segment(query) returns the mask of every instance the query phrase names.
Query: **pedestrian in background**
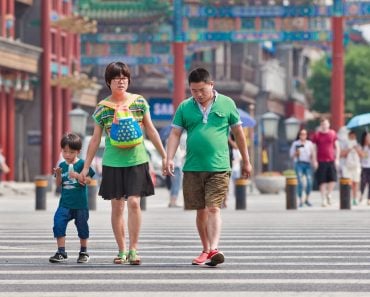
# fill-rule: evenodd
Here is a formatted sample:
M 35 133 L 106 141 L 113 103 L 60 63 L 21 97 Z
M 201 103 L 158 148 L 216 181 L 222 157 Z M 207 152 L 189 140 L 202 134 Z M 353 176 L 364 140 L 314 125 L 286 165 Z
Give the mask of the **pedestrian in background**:
M 173 175 L 169 175 L 170 181 L 170 185 L 169 189 L 170 195 L 169 207 L 172 208 L 179 208 L 178 201 L 178 196 L 182 186 L 182 180 L 183 176 L 182 169 L 184 162 L 184 158 L 186 153 L 185 136 L 185 132 L 181 137 L 179 145 L 173 160 L 174 162 L 174 170 Z
M 4 175 L 10 172 L 10 168 L 8 166 L 6 162 L 5 156 L 3 154 L 3 149 L 1 145 L 0 146 L 0 183 L 1 183 L 3 175 Z
M 61 196 L 58 207 L 54 216 L 54 221 L 53 232 L 56 239 L 58 249 L 54 256 L 50 257 L 49 260 L 52 263 L 66 262 L 68 258 L 65 246 L 66 227 L 69 221 L 74 220 L 80 240 L 80 250 L 77 263 L 87 263 L 89 260 L 89 255 L 87 252 L 87 247 L 89 235 L 89 230 L 88 221 L 89 217 L 87 189 L 86 185 L 81 185 L 78 181 L 80 173 L 84 166 L 84 160 L 78 158 L 82 145 L 82 140 L 77 134 L 71 133 L 67 133 L 62 138 L 60 143 L 61 147 L 63 160 L 56 169 L 54 167 L 54 174 L 56 178 L 56 186 L 61 188 Z M 89 167 L 88 176 L 85 183 L 89 184 L 95 173 L 93 169 Z
M 330 128 L 329 120 L 325 118 L 320 118 L 320 126 L 317 132 L 313 136 L 312 141 L 316 146 L 316 158 L 318 162 L 317 177 L 318 182 L 321 195 L 322 203 L 322 207 L 324 207 L 331 204 L 332 194 L 337 178 L 337 169 L 339 165 L 339 160 L 340 150 L 337 138 L 336 132 Z
M 341 170 L 342 168 L 341 177 L 351 179 L 352 202 L 353 206 L 358 204 L 357 198 L 358 192 L 358 186 L 360 182 L 361 168 L 361 164 L 360 159 L 361 149 L 357 141 L 355 131 L 348 131 L 348 138 L 341 149 L 340 156 L 344 159 Z
M 230 194 L 234 194 L 234 186 L 233 186 L 236 179 L 240 178 L 240 163 L 241 157 L 234 137 L 231 131 L 230 132 L 228 139 L 229 156 L 230 160 L 231 174 L 231 189 L 228 190 Z M 228 198 L 229 194 L 225 196 L 225 198 L 222 205 L 222 208 L 227 208 L 228 204 Z
M 313 172 L 312 167 L 317 167 L 316 157 L 313 143 L 307 139 L 307 129 L 301 129 L 298 133 L 297 138 L 292 144 L 290 150 L 290 155 L 294 161 L 294 166 L 297 178 L 298 183 L 297 187 L 297 191 L 299 202 L 299 207 L 302 207 L 304 204 L 308 206 L 312 206 L 311 202 L 309 201 L 309 197 L 312 190 L 312 174 Z M 305 197 L 304 202 L 302 198 L 303 194 L 304 180 L 305 178 Z
M 214 83 L 211 79 L 209 72 L 203 68 L 197 68 L 189 74 L 188 81 L 192 96 L 181 103 L 176 111 L 172 125 L 172 130 L 168 139 L 167 150 L 168 159 L 166 169 L 166 174 L 173 175 L 174 165 L 173 159 L 180 141 L 181 133 L 187 131 L 186 154 L 184 167 L 183 190 L 185 206 L 185 210 L 197 210 L 196 224 L 203 249 L 199 256 L 192 260 L 192 265 L 206 264 L 210 266 L 215 266 L 224 262 L 224 254 L 218 249 L 221 230 L 221 213 L 220 208 L 228 193 L 230 174 L 230 165 L 228 143 L 228 138 L 230 126 L 243 160 L 241 169 L 243 178 L 249 178 L 252 168 L 250 163 L 245 136 L 242 127 L 238 111 L 233 100 L 227 96 L 217 93 L 214 89 Z
M 166 163 L 166 154 L 159 135 L 152 122 L 147 101 L 140 95 L 130 94 L 127 90 L 131 81 L 131 75 L 128 66 L 121 62 L 112 62 L 105 69 L 105 82 L 112 94 L 100 102 L 92 116 L 95 122 L 94 132 L 89 144 L 84 168 L 82 172 L 82 183 L 90 165 L 99 147 L 103 131 L 106 131 L 105 146 L 102 163 L 102 178 L 99 193 L 105 200 L 111 200 L 111 220 L 112 228 L 118 248 L 118 255 L 112 261 L 116 264 L 128 263 L 132 265 L 141 265 L 141 259 L 137 250 L 141 223 L 141 214 L 140 201 L 141 197 L 149 196 L 154 194 L 154 187 L 149 168 L 149 157 L 143 141 L 134 146 L 124 148 L 116 146 L 110 133 L 118 111 L 124 110 L 123 115 L 130 115 L 129 128 L 144 127 L 146 134 L 162 157 L 162 164 L 163 170 Z M 125 239 L 126 235 L 125 228 L 124 211 L 127 200 L 128 215 L 129 250 L 127 251 Z
M 368 188 L 368 205 L 370 205 L 370 133 L 366 131 L 364 131 L 361 136 L 361 143 L 360 141 L 361 147 L 360 155 L 361 159 L 361 172 L 360 191 L 361 195 L 360 199 L 360 203 L 362 201 L 365 191 L 366 185 Z

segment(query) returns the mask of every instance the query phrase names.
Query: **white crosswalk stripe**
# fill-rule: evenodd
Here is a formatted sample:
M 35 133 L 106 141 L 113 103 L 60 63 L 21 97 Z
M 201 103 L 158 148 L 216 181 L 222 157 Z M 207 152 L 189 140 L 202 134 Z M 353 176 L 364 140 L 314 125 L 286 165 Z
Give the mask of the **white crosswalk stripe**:
M 181 210 L 176 214 L 165 219 L 167 209 L 146 213 L 140 238 L 140 252 L 143 262 L 142 266 L 114 265 L 112 261 L 117 252 L 113 236 L 109 224 L 109 213 L 93 214 L 95 221 L 91 220 L 91 237 L 89 243 L 90 263 L 80 265 L 76 263 L 79 246 L 79 242 L 72 222 L 67 232 L 67 240 L 68 264 L 49 264 L 48 259 L 56 249 L 49 222 L 45 221 L 46 216 L 38 219 L 33 214 L 34 224 L 24 224 L 20 227 L 8 223 L 4 225 L 0 216 L 0 296 L 16 297 L 23 296 L 90 296 L 150 296 L 161 297 L 174 296 L 178 297 L 187 296 L 255 296 L 259 297 L 280 296 L 306 296 L 319 297 L 369 296 L 370 288 L 370 220 L 366 212 L 340 213 L 333 212 L 289 213 L 285 212 L 263 213 L 264 219 L 259 212 L 236 212 L 229 210 L 223 214 L 224 226 L 220 246 L 225 255 L 225 263 L 215 268 L 192 266 L 191 261 L 201 250 L 200 242 L 194 225 L 193 216 Z

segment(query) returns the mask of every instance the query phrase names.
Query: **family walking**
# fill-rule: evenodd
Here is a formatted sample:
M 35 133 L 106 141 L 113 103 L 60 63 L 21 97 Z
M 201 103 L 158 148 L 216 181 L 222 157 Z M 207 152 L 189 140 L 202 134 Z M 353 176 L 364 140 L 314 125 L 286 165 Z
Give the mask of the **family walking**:
M 131 75 L 128 66 L 121 62 L 113 62 L 106 67 L 105 76 L 106 85 L 111 93 L 108 97 L 99 102 L 92 117 L 95 122 L 94 132 L 89 144 L 85 161 L 76 158 L 81 147 L 78 140 L 62 140 L 62 151 L 65 161 L 54 170 L 57 183 L 62 186 L 62 198 L 54 219 L 54 235 L 57 240 L 58 251 L 49 259 L 51 263 L 67 261 L 67 254 L 65 250 L 65 231 L 68 222 L 74 218 L 81 244 L 81 248 L 77 262 L 85 263 L 90 259 L 87 252 L 88 226 L 88 211 L 85 201 L 86 185 L 94 173 L 90 166 L 99 146 L 103 133 L 105 133 L 105 149 L 102 162 L 102 177 L 99 195 L 111 202 L 111 224 L 117 247 L 117 255 L 111 258 L 114 264 L 141 265 L 141 258 L 138 251 L 141 220 L 140 199 L 154 194 L 154 187 L 149 171 L 149 157 L 144 145 L 143 130 L 161 156 L 163 175 L 175 176 L 176 166 L 175 157 L 182 133 L 187 133 L 183 183 L 185 209 L 197 210 L 196 224 L 202 248 L 201 253 L 188 263 L 195 265 L 205 264 L 215 266 L 224 262 L 225 256 L 218 248 L 221 231 L 221 207 L 228 193 L 230 170 L 228 140 L 230 128 L 234 136 L 242 157 L 241 175 L 249 179 L 252 169 L 247 149 L 246 139 L 242 127 L 238 111 L 232 99 L 217 92 L 214 88 L 214 83 L 207 70 L 202 68 L 195 69 L 189 74 L 188 81 L 192 96 L 182 102 L 176 111 L 167 144 L 167 153 L 163 146 L 158 133 L 151 120 L 148 103 L 144 97 L 127 91 L 131 82 Z M 63 203 L 68 200 L 68 195 L 79 195 L 79 205 Z M 123 212 L 127 206 L 127 225 Z M 74 173 L 67 171 L 72 163 Z M 129 245 L 125 244 L 128 233 Z

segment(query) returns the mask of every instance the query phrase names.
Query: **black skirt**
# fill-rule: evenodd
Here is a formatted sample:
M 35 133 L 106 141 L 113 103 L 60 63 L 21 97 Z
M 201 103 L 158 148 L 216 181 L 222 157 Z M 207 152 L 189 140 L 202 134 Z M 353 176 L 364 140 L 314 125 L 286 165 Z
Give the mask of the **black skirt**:
M 126 199 L 130 196 L 137 196 L 144 197 L 154 195 L 154 186 L 150 175 L 148 163 L 142 164 L 130 167 L 115 167 L 103 166 L 102 171 L 102 178 L 101 185 L 99 190 L 99 194 L 104 200 L 119 199 L 123 198 Z

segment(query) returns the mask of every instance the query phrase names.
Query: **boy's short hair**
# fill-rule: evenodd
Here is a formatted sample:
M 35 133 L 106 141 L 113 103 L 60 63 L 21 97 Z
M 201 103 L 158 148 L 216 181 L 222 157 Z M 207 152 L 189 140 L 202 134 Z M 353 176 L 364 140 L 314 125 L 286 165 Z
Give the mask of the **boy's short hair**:
M 72 133 L 71 132 L 64 134 L 61 140 L 60 144 L 62 149 L 64 149 L 67 145 L 70 149 L 74 150 L 78 150 L 77 151 L 81 150 L 82 146 L 82 139 L 76 133 Z
M 203 82 L 208 83 L 212 82 L 211 76 L 209 72 L 205 69 L 200 67 L 191 71 L 189 75 L 188 80 L 189 85 L 192 83 L 196 83 Z

